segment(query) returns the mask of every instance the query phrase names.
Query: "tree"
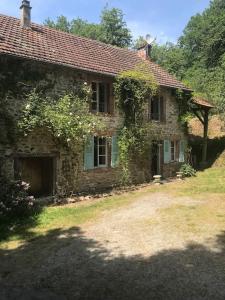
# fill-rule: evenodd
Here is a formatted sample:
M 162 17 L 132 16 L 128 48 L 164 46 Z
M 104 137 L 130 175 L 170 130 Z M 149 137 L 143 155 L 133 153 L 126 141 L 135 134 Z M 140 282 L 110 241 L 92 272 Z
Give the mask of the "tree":
M 52 21 L 49 17 L 46 21 L 45 19 L 44 25 L 48 26 L 48 27 L 52 28 L 66 32 L 70 32 L 71 30 L 71 24 L 67 19 L 65 16 L 62 15 L 58 17 L 57 18 L 56 22 Z
M 127 27 L 127 25 L 123 18 L 123 13 L 120 9 L 114 8 L 110 9 L 106 8 L 104 8 L 102 12 L 101 19 L 102 36 L 101 38 L 103 42 L 123 48 L 131 46 L 132 38 L 130 31 Z
M 82 36 L 103 42 L 109 44 L 124 48 L 130 46 L 132 41 L 132 37 L 129 29 L 128 29 L 123 17 L 123 12 L 119 9 L 115 8 L 109 9 L 105 7 L 102 12 L 101 16 L 100 23 L 96 24 L 80 19 L 82 18 L 73 19 L 70 21 L 64 16 L 59 16 L 56 21 L 54 21 L 48 18 L 44 23 L 47 26 L 59 30 L 77 35 Z

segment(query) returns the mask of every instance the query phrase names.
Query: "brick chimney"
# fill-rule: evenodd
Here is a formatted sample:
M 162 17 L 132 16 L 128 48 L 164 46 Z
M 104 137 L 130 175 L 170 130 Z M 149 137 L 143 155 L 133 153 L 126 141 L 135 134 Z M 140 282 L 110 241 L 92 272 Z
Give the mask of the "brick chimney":
M 151 44 L 147 44 L 143 46 L 139 48 L 138 47 L 137 53 L 139 57 L 145 60 L 146 60 L 150 59 L 152 46 Z
M 32 7 L 30 5 L 30 1 L 24 0 L 23 0 L 20 8 L 21 10 L 21 26 L 27 28 L 29 28 L 31 24 L 31 11 Z

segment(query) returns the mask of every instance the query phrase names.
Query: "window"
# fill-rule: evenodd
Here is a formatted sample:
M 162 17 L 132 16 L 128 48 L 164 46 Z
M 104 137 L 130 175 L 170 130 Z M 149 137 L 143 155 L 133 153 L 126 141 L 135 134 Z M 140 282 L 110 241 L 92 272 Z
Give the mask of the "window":
M 160 119 L 160 104 L 159 97 L 153 97 L 151 100 L 151 112 L 150 116 L 151 120 L 159 121 Z
M 176 145 L 175 141 L 171 141 L 171 161 L 175 161 L 176 159 Z
M 165 114 L 164 99 L 163 97 L 155 96 L 156 97 L 152 97 L 150 101 L 149 112 L 149 119 L 155 121 L 161 121 L 159 122 L 165 121 Z
M 107 164 L 107 142 L 106 138 L 102 137 L 94 137 L 94 167 L 105 167 Z
M 91 107 L 92 111 L 97 112 L 107 112 L 108 100 L 109 96 L 107 95 L 109 94 L 108 91 L 109 89 L 108 84 L 101 82 L 92 82 L 92 98 Z
M 107 138 L 103 137 L 98 137 L 90 136 L 87 140 L 85 144 L 84 151 L 84 169 L 87 170 L 91 170 L 96 168 L 100 168 L 109 167 L 110 163 L 109 160 L 109 156 L 111 156 L 111 167 L 113 168 L 117 167 L 119 163 L 118 144 L 118 140 L 116 135 L 115 135 L 111 137 L 113 138 L 112 139 L 111 148 L 108 143 Z

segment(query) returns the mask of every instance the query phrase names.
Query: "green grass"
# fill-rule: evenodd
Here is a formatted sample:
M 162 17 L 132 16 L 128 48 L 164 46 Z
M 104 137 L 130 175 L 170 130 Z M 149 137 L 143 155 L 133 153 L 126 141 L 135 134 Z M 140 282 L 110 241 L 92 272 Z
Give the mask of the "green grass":
M 163 189 L 165 189 L 175 195 L 180 196 L 200 196 L 204 197 L 211 194 L 224 195 L 225 198 L 225 168 L 212 168 L 206 170 L 202 172 L 198 172 L 196 177 L 194 177 L 187 179 L 181 183 L 180 184 L 176 183 L 169 186 L 164 186 Z
M 217 169 L 209 169 L 203 172 L 198 172 L 196 177 L 188 179 L 182 182 L 176 182 L 159 187 L 154 186 L 149 188 L 145 188 L 139 191 L 127 193 L 122 195 L 81 203 L 66 206 L 48 207 L 44 208 L 41 213 L 31 218 L 9 224 L 0 224 L 0 248 L 15 248 L 27 241 L 46 235 L 49 231 L 57 229 L 67 229 L 88 222 L 94 221 L 102 215 L 106 211 L 116 209 L 126 205 L 149 192 L 161 192 L 169 194 L 175 197 L 180 196 L 195 197 L 212 202 L 212 207 L 208 205 L 207 209 L 201 213 L 197 214 L 195 220 L 189 223 L 191 227 L 195 228 L 199 217 L 200 220 L 202 214 L 203 218 L 208 218 L 207 210 L 209 208 L 215 211 L 214 216 L 220 216 L 215 219 L 223 219 L 220 213 L 214 206 L 224 202 L 225 198 L 225 168 L 219 168 Z M 188 218 L 196 212 L 195 208 L 174 207 L 171 213 L 168 210 L 168 216 L 171 215 L 178 220 L 175 227 L 182 223 L 182 220 L 186 220 L 186 213 Z M 221 212 L 225 211 L 221 207 Z
M 106 211 L 116 209 L 129 204 L 136 199 L 137 196 L 140 196 L 150 191 L 146 188 L 141 191 L 130 192 L 122 195 L 114 196 L 85 203 L 78 203 L 73 205 L 49 207 L 44 208 L 41 213 L 31 218 L 20 221 L 13 224 L 0 224 L 0 248 L 14 248 L 27 241 L 32 240 L 44 235 L 48 232 L 55 229 L 66 229 L 83 224 L 84 223 L 93 221 Z

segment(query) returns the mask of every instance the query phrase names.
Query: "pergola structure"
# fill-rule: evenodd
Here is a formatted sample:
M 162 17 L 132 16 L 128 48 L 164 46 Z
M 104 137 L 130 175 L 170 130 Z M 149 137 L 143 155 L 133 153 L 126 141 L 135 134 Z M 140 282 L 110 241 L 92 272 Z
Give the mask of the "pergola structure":
M 202 124 L 204 129 L 203 132 L 203 139 L 202 158 L 202 164 L 205 164 L 207 160 L 207 155 L 208 135 L 208 130 L 209 116 L 209 112 L 214 106 L 204 99 L 195 97 L 195 98 L 192 99 L 193 106 L 192 109 L 194 113 L 199 120 Z

